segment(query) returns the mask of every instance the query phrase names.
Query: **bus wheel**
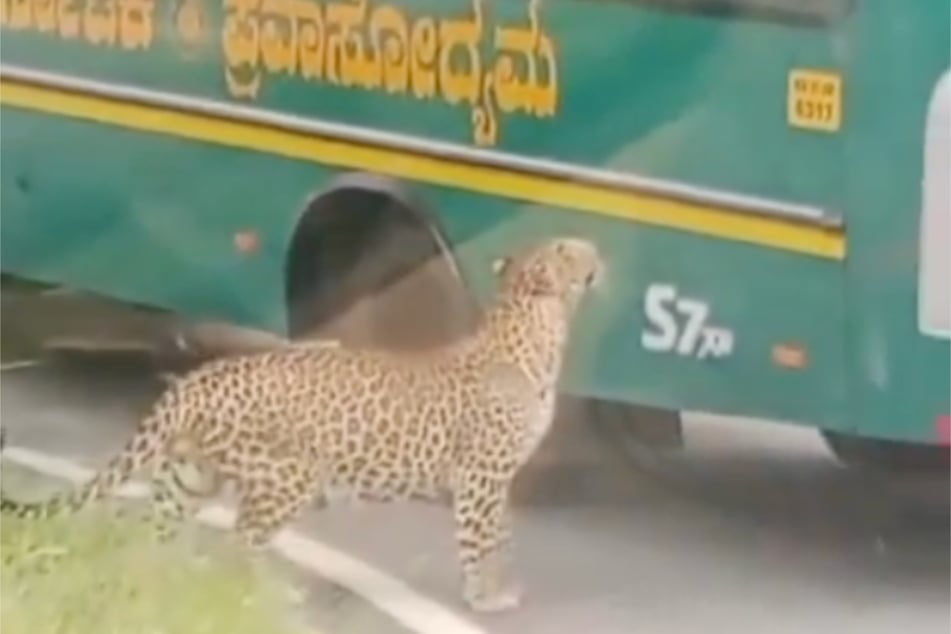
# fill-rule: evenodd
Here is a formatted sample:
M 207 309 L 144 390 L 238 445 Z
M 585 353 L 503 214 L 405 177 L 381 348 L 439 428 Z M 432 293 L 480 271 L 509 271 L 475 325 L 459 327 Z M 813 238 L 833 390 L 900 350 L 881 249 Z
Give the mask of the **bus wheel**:
M 288 332 L 291 339 L 310 338 L 333 339 L 350 346 L 376 346 L 391 349 L 415 349 L 442 344 L 472 331 L 478 316 L 478 304 L 469 292 L 434 216 L 398 182 L 365 174 L 353 174 L 340 178 L 310 202 L 298 225 L 290 247 L 286 275 L 286 297 L 288 309 Z
M 891 472 L 907 473 L 946 470 L 951 466 L 951 450 L 947 447 L 862 437 L 823 429 L 822 435 L 827 445 L 839 461 L 845 466 Z

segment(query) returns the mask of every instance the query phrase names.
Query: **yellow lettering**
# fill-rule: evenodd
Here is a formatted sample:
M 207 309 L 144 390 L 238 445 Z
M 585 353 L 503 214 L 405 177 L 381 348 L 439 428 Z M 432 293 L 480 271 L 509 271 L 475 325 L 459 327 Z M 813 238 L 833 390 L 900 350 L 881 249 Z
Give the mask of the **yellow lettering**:
M 116 42 L 118 23 L 115 0 L 88 0 L 84 12 L 84 31 L 87 41 L 94 45 L 100 45 L 113 46 Z
M 11 29 L 18 30 L 22 30 L 30 28 L 33 23 L 33 11 L 32 0 L 10 0 L 8 24 Z
M 410 40 L 411 44 L 410 69 L 410 78 L 413 94 L 417 99 L 428 99 L 436 96 L 437 76 L 435 67 L 437 56 L 438 41 L 436 25 L 432 18 L 423 18 L 415 22 L 411 31 Z
M 305 0 L 301 0 L 297 6 L 299 59 L 300 71 L 302 77 L 307 80 L 320 79 L 324 74 L 324 49 L 325 33 L 323 16 L 319 5 Z
M 540 116 L 550 116 L 555 112 L 557 97 L 557 73 L 552 42 L 548 36 L 541 31 L 539 25 L 537 0 L 531 0 L 529 7 L 529 29 L 496 27 L 496 48 L 503 52 L 496 60 L 494 76 L 495 83 L 494 92 L 499 109 L 505 112 L 523 112 Z M 544 86 L 539 84 L 536 63 L 536 55 L 541 55 L 545 60 L 548 80 Z M 515 53 L 522 57 L 526 80 L 518 79 L 516 71 Z
M 440 23 L 439 72 L 439 83 L 442 97 L 450 104 L 468 103 L 473 106 L 472 119 L 474 141 L 480 145 L 490 145 L 497 142 L 498 131 L 497 120 L 491 97 L 494 78 L 483 73 L 479 47 L 483 32 L 483 24 L 481 0 L 473 0 L 473 18 L 469 20 L 445 20 Z
M 298 34 L 294 8 L 295 0 L 262 0 L 261 7 L 262 19 L 260 39 L 261 59 L 265 68 L 272 73 L 284 73 L 288 75 L 294 75 L 297 70 L 298 46 Z
M 227 12 L 223 27 L 223 49 L 226 62 L 225 77 L 228 90 L 233 96 L 241 98 L 253 98 L 257 96 L 261 83 L 261 74 L 258 66 L 260 55 L 260 29 L 257 12 L 260 0 L 224 0 L 224 7 Z
M 497 144 L 499 134 L 498 112 L 519 112 L 538 117 L 552 116 L 557 110 L 558 86 L 554 41 L 540 26 L 537 0 L 530 0 L 527 26 L 486 28 L 483 0 L 472 0 L 472 12 L 469 17 L 438 20 L 428 15 L 411 20 L 394 4 L 371 5 L 372 0 L 339 0 L 325 4 L 314 0 L 222 0 L 225 13 L 221 36 L 227 88 L 233 97 L 253 99 L 259 95 L 265 76 L 280 74 L 347 87 L 384 91 L 389 94 L 408 94 L 418 100 L 439 99 L 448 105 L 470 107 L 474 142 L 480 145 Z M 489 49 L 485 33 L 494 33 L 495 57 L 487 62 L 481 55 Z M 151 0 L 118 0 L 122 2 L 155 2 Z
M 342 71 L 344 77 L 352 77 L 352 84 L 368 89 L 377 89 L 383 84 L 381 56 L 379 51 L 365 44 L 365 32 L 357 32 L 353 30 L 349 34 L 345 44 Z M 360 20 L 365 23 L 367 12 L 367 0 L 357 0 L 360 8 Z
M 154 27 L 153 23 L 155 4 L 155 0 L 119 0 L 119 34 L 121 47 L 128 50 L 146 49 L 151 46 L 154 36 Z
M 155 10 L 158 0 L 2 0 L 2 22 L 4 27 L 19 30 L 30 30 L 38 34 L 54 36 L 64 40 L 73 40 L 83 37 L 90 45 L 112 47 L 118 44 L 126 50 L 149 49 L 155 37 Z
M 57 27 L 56 12 L 57 14 L 56 0 L 33 0 L 35 28 L 42 33 L 48 33 L 55 32 Z
M 473 108 L 471 118 L 473 128 L 474 140 L 477 145 L 495 145 L 498 140 L 498 127 L 497 118 L 491 106 L 491 95 L 493 87 L 493 78 L 490 72 L 483 78 L 483 103 Z
M 539 117 L 550 117 L 556 114 L 558 98 L 558 72 L 553 40 L 546 34 L 541 32 L 537 47 L 537 53 L 544 61 L 546 82 L 537 82 L 533 94 L 534 114 Z
M 478 101 L 482 74 L 478 45 L 482 34 L 481 0 L 473 0 L 473 9 L 474 17 L 470 20 L 445 20 L 440 23 L 439 80 L 442 95 L 449 104 L 457 104 L 464 101 L 474 104 Z M 454 54 L 458 48 L 468 60 L 461 66 L 452 64 Z
M 196 49 L 202 45 L 206 38 L 206 18 L 200 0 L 183 0 L 174 14 L 175 29 L 178 37 L 185 46 L 182 50 L 182 54 L 187 57 L 191 57 L 196 54 Z
M 58 0 L 57 17 L 58 29 L 60 37 L 64 39 L 75 39 L 79 37 L 80 33 L 80 18 L 79 11 L 75 6 L 75 0 Z
M 406 18 L 395 8 L 389 5 L 383 5 L 374 10 L 370 20 L 370 30 L 374 47 L 382 58 L 382 77 L 385 90 L 389 93 L 404 93 L 408 90 L 410 73 L 409 54 L 409 28 Z
M 357 86 L 369 89 L 377 88 L 382 82 L 380 58 L 375 52 L 364 46 L 364 36 L 358 29 L 365 20 L 367 11 L 367 0 L 357 0 L 353 2 L 328 4 L 326 16 L 329 33 L 327 39 L 327 73 L 328 79 L 343 86 Z

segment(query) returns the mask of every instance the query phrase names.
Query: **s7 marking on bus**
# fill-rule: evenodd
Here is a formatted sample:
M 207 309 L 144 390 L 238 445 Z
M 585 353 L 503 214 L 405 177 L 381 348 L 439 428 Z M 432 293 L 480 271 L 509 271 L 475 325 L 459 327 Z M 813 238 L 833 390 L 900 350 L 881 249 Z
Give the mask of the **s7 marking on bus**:
M 644 296 L 644 313 L 650 327 L 641 332 L 641 346 L 652 352 L 670 353 L 698 359 L 721 358 L 731 355 L 734 347 L 734 336 L 732 331 L 724 327 L 712 325 L 708 322 L 711 311 L 709 305 L 701 300 L 681 295 L 676 287 L 670 284 L 656 283 L 648 287 Z

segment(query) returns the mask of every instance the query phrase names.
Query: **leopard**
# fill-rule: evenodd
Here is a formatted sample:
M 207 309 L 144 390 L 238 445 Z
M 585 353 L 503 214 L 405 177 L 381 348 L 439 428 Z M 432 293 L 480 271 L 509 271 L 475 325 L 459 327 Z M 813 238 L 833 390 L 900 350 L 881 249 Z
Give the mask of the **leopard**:
M 491 612 L 513 608 L 521 602 L 522 586 L 510 576 L 513 544 L 511 490 L 514 479 L 546 435 L 554 419 L 557 388 L 572 323 L 588 290 L 599 287 L 607 269 L 595 242 L 575 236 L 555 236 L 494 260 L 492 269 L 497 288 L 470 334 L 435 348 L 412 352 L 306 342 L 215 359 L 170 380 L 121 450 L 87 482 L 43 501 L 31 502 L 0 498 L 0 512 L 33 519 L 80 510 L 92 501 L 113 494 L 139 471 L 149 471 L 151 520 L 161 541 L 172 539 L 179 525 L 228 484 L 236 490 L 237 504 L 233 530 L 243 544 L 256 553 L 310 504 L 319 508 L 339 498 L 373 502 L 421 500 L 447 504 L 453 515 L 464 602 L 474 611 Z

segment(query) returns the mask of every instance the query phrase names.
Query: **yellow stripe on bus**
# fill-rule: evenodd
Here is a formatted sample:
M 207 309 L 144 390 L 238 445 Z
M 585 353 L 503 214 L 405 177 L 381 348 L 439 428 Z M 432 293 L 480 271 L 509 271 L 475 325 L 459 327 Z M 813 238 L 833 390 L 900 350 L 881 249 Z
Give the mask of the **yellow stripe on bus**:
M 252 122 L 226 119 L 204 113 L 183 111 L 157 105 L 126 101 L 30 85 L 6 79 L 0 81 L 0 101 L 3 105 L 108 124 L 119 127 L 303 160 L 340 168 L 373 172 L 399 178 L 550 206 L 573 209 L 711 237 L 750 243 L 837 261 L 845 257 L 846 241 L 841 229 L 740 212 L 720 205 L 674 200 L 647 193 L 623 191 L 602 185 L 564 181 L 548 176 L 518 172 L 494 166 L 466 163 L 439 157 L 279 129 Z

